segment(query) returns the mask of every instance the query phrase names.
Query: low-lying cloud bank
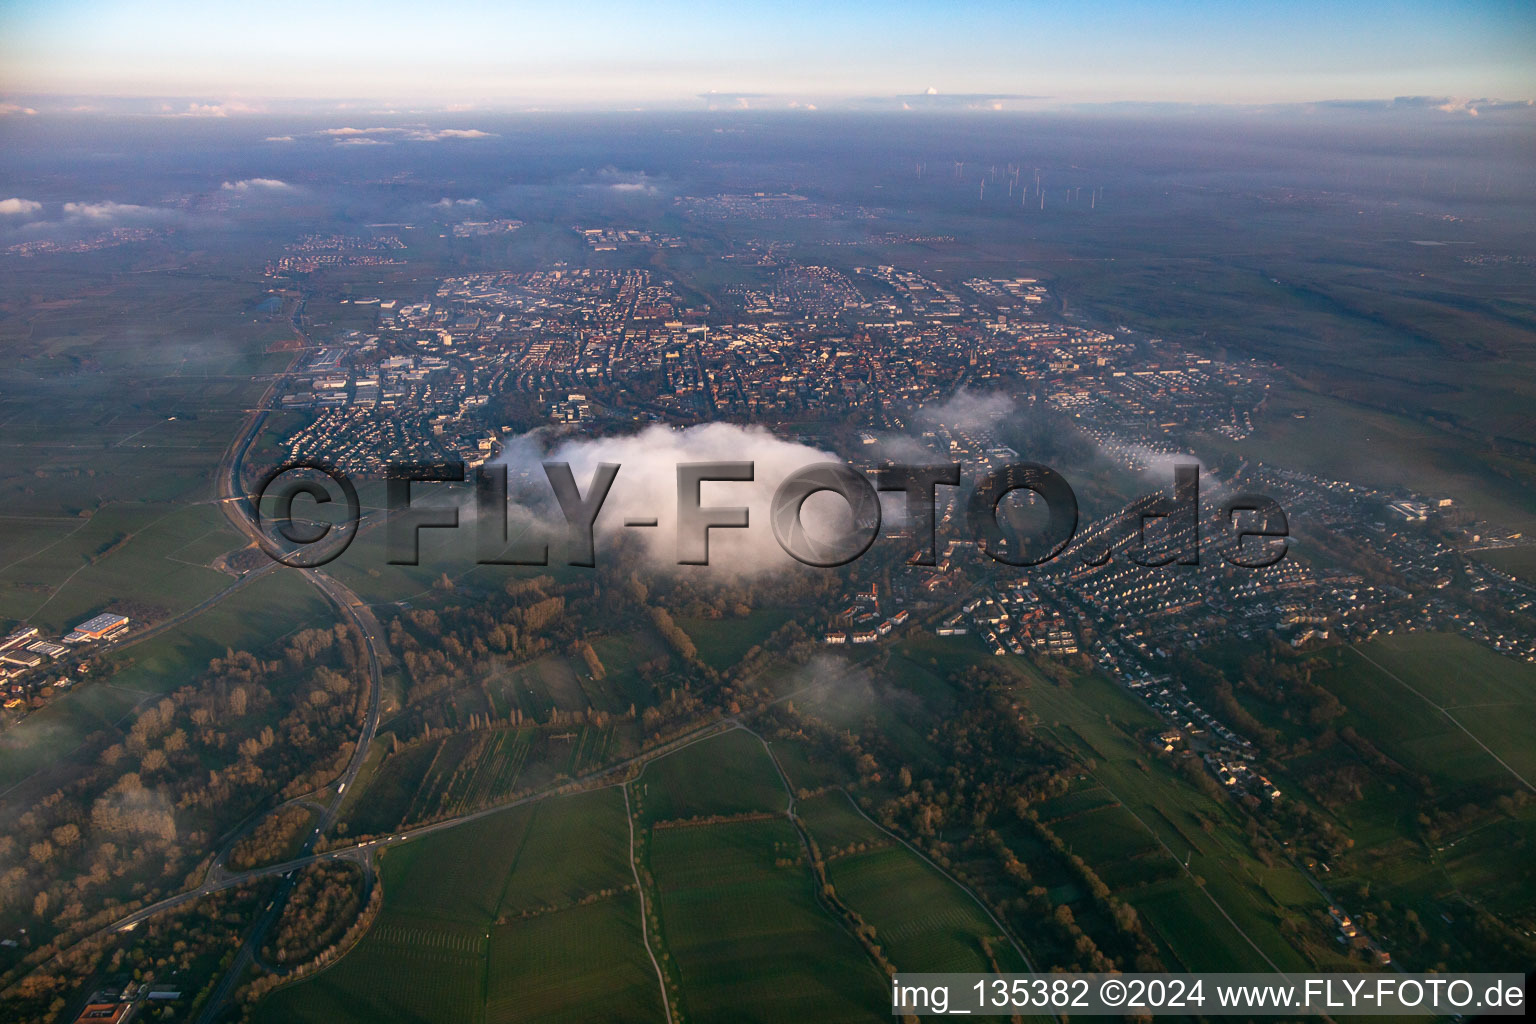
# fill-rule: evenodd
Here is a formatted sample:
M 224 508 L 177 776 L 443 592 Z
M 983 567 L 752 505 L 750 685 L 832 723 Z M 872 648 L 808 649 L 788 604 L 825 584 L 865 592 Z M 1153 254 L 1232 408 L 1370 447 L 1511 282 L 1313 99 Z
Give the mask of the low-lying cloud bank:
M 719 423 L 679 429 L 656 425 L 633 435 L 561 441 L 546 452 L 538 435 L 526 435 L 509 443 L 496 462 L 508 466 L 515 502 L 522 495 L 551 495 L 542 462 L 569 462 L 580 493 L 587 495 L 599 463 L 618 463 L 620 468 L 596 522 L 597 558 L 611 557 L 614 538 L 626 534 L 637 541 L 650 563 L 660 569 L 745 575 L 779 571 L 800 566 L 777 543 L 768 517 L 772 498 L 783 478 L 808 465 L 840 461 L 837 456 L 804 444 L 779 438 L 762 428 Z M 745 529 L 713 529 L 709 534 L 710 567 L 679 566 L 677 524 L 679 463 L 753 461 L 753 481 L 703 482 L 700 488 L 701 506 L 747 507 L 750 525 Z M 846 520 L 846 506 L 834 495 L 816 495 L 806 502 L 804 521 L 809 533 L 825 536 Z M 526 499 L 525 513 L 552 529 L 551 560 L 563 558 L 564 520 L 552 497 L 545 501 Z M 657 520 L 656 527 L 625 527 L 629 519 Z
M 16 197 L 0 200 L 0 216 L 22 216 L 29 217 L 39 215 L 42 211 L 44 206 L 39 202 Z
M 263 191 L 290 191 L 295 187 L 279 179 L 267 178 L 252 178 L 235 181 L 225 181 L 221 186 L 221 190 L 240 192 Z

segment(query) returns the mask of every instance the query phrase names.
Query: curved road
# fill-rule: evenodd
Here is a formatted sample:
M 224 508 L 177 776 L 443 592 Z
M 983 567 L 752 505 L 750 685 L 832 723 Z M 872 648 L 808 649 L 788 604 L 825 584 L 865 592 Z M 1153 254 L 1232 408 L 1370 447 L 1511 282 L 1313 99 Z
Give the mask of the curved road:
M 300 848 L 300 858 L 312 855 L 315 843 L 333 827 L 342 807 L 345 788 L 356 781 L 379 724 L 384 660 L 377 642 L 381 629 L 370 609 L 351 589 L 318 569 L 295 569 L 320 591 L 358 631 L 368 660 L 369 697 L 362 727 L 346 769 L 333 783 L 334 792 L 314 829 Z M 283 373 L 276 375 L 222 460 L 218 474 L 219 504 L 230 524 L 260 547 L 265 538 L 258 529 L 254 505 L 241 484 L 242 461 L 266 419 L 272 401 L 307 349 L 307 343 Z M 279 917 L 294 885 L 292 869 L 282 875 L 276 894 L 259 915 L 231 965 L 198 1017 L 199 1022 L 212 1021 L 218 1014 L 249 967 L 271 926 Z M 228 875 L 219 857 L 208 869 L 204 887 L 186 896 L 200 896 L 229 886 L 220 883 L 262 875 Z M 270 571 L 266 565 L 246 575 Z M 138 920 L 129 920 L 118 925 L 132 927 Z M 365 852 L 365 874 L 369 866 Z M 304 337 L 296 322 L 295 330 Z

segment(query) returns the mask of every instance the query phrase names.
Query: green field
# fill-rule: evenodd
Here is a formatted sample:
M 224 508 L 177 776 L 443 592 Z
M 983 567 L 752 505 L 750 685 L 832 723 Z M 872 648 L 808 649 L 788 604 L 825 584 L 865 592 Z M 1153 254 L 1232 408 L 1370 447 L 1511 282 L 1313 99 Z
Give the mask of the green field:
M 377 921 L 355 948 L 326 971 L 274 993 L 258 1007 L 256 1020 L 274 1022 L 437 1022 L 502 1024 L 530 1020 L 654 1020 L 662 1015 L 658 981 L 641 942 L 638 903 L 628 862 L 628 831 L 620 791 L 605 789 L 519 808 L 414 841 L 387 852 L 381 865 L 386 904 Z
M 1529 531 L 1536 528 L 1531 502 L 1536 480 L 1529 463 L 1481 451 L 1461 437 L 1449 435 L 1427 423 L 1361 402 L 1349 401 L 1308 390 L 1287 390 L 1270 399 L 1280 409 L 1306 410 L 1305 418 L 1298 420 L 1282 410 L 1264 417 L 1254 435 L 1242 442 L 1232 442 L 1216 434 L 1202 434 L 1202 444 L 1214 451 L 1227 451 L 1327 477 L 1400 492 L 1408 489 L 1453 497 L 1480 517 L 1512 530 Z M 1350 444 L 1337 443 L 1343 436 L 1352 439 Z
M 1396 761 L 1449 787 L 1465 787 L 1470 791 L 1505 790 L 1536 778 L 1536 678 L 1536 666 L 1509 659 L 1461 637 L 1444 634 L 1410 634 L 1344 650 L 1332 659 L 1338 667 L 1322 680 L 1349 708 L 1348 720 Z
M 1058 814 L 1097 805 L 1116 805 L 1101 812 L 1108 829 L 1066 827 L 1061 835 L 1085 841 L 1076 851 L 1105 879 L 1134 880 L 1143 887 L 1118 894 L 1143 914 L 1176 960 L 1190 970 L 1214 969 L 1217 961 L 1235 970 L 1301 969 L 1307 958 L 1280 930 L 1283 920 L 1326 905 L 1297 869 L 1281 862 L 1268 869 L 1247 848 L 1235 808 L 1211 799 L 1144 752 L 1132 732 L 1161 725 L 1144 704 L 1106 678 L 1093 674 L 1075 676 L 1069 689 L 1048 682 L 1019 658 L 990 658 L 978 647 L 940 646 L 938 639 L 922 636 L 903 642 L 900 650 L 921 665 L 930 651 L 951 651 L 950 668 L 966 661 L 1005 666 L 1020 678 L 1015 694 L 1040 717 L 1044 729 L 1077 757 L 1083 768 L 1079 787 L 1081 807 L 1064 807 Z M 1062 875 L 1054 887 L 1026 854 L 1030 838 L 1012 841 L 1056 903 L 1066 902 L 1081 914 L 1093 914 L 1076 883 Z M 1209 836 L 1201 824 L 1208 820 L 1216 824 Z M 1189 875 L 1180 865 L 1188 857 Z
M 797 809 L 828 861 L 828 875 L 840 900 L 876 929 L 876 941 L 899 970 L 914 972 L 986 972 L 992 969 L 981 943 L 988 939 L 1003 969 L 1022 971 L 1028 969 L 983 910 L 951 880 L 857 814 L 839 791 L 799 803 Z M 833 847 L 845 852 L 831 854 Z
M 480 729 L 411 743 L 384 755 L 357 787 L 358 796 L 349 799 L 346 821 L 351 835 L 381 834 L 405 825 L 466 813 L 508 800 L 516 794 L 553 784 L 559 776 L 574 776 L 593 770 L 608 757 L 614 740 L 614 727 L 581 726 Z
M 743 730 L 735 730 L 694 744 L 664 758 L 649 763 L 633 787 L 640 806 L 640 818 L 647 823 L 675 819 L 783 810 L 788 798 L 772 762 L 756 738 Z
M 699 618 L 679 618 L 677 622 L 695 643 L 700 660 L 717 669 L 725 669 L 739 661 L 748 651 L 793 617 L 793 611 L 785 608 L 761 608 L 742 618 L 703 619 Z
M 112 504 L 41 545 L 36 551 L 20 555 L 0 570 L 0 621 L 13 620 L 58 633 L 97 612 L 126 602 L 156 609 L 159 617 L 167 617 L 220 591 L 232 582 L 232 578 L 207 566 L 215 556 L 244 545 L 215 505 Z
M 676 966 L 682 989 L 681 1005 L 689 1021 L 823 1022 L 889 1019 L 889 999 L 881 977 L 858 944 L 812 896 L 813 877 L 799 856 L 800 844 L 792 825 L 782 819 L 654 830 L 649 864 L 659 891 L 663 941 Z
M 94 275 L 92 287 L 64 284 L 45 271 L 17 270 L 11 285 L 44 294 L 55 290 L 60 297 L 20 316 L 8 315 L 0 324 L 0 345 L 8 356 L 0 370 L 0 420 L 4 425 L 0 464 L 0 504 L 8 515 L 73 516 L 80 512 L 136 514 L 136 506 L 180 504 L 212 498 L 214 470 L 242 419 L 269 382 L 260 376 L 286 365 L 293 354 L 273 351 L 275 344 L 293 338 L 287 326 L 256 323 L 245 313 L 254 286 L 226 274 L 121 274 Z M 150 560 L 170 549 L 156 541 L 145 549 Z M 194 541 L 201 529 L 181 533 L 176 549 Z
M 1329 668 L 1314 677 L 1349 708 L 1338 724 L 1353 726 L 1400 769 L 1391 770 L 1351 757 L 1368 779 L 1361 797 L 1334 811 L 1357 845 L 1334 870 L 1358 882 L 1368 882 L 1387 898 L 1427 919 L 1462 918 L 1467 902 L 1495 901 L 1507 914 L 1527 918 L 1536 908 L 1536 886 L 1528 869 L 1530 845 L 1536 841 L 1536 805 L 1500 808 L 1492 795 L 1520 793 L 1536 775 L 1536 760 L 1529 738 L 1536 723 L 1536 668 L 1498 655 L 1457 635 L 1419 633 L 1385 638 L 1364 646 L 1329 652 Z M 1426 809 L 1460 816 L 1446 831 L 1426 833 L 1421 815 Z M 1324 763 L 1321 753 L 1293 767 L 1297 774 L 1337 768 L 1338 756 Z
M 1091 780 L 1085 780 L 1067 796 L 1046 801 L 1038 808 L 1042 820 L 1075 851 L 1091 861 L 1100 877 L 1113 889 L 1130 888 L 1150 880 L 1177 874 L 1177 866 L 1151 833 L 1127 809 Z
M 488 989 L 484 1017 L 486 1024 L 514 1024 L 518 1022 L 556 1022 L 582 1024 L 589 1021 L 648 1022 L 664 1020 L 656 975 L 640 944 L 640 914 L 632 894 L 620 899 L 611 899 L 493 928 L 490 944 Z
M 212 658 L 223 656 L 228 648 L 263 651 L 293 631 L 304 628 L 329 628 L 338 614 L 320 594 L 300 576 L 278 571 L 263 576 L 176 628 L 107 656 L 107 663 L 67 692 L 0 735 L 0 787 L 12 785 L 73 749 L 89 735 L 102 729 L 115 734 L 119 721 L 141 700 L 193 683 Z
M 1059 834 L 1082 843 L 1075 851 L 1107 877 L 1136 868 L 1143 858 L 1156 858 L 1152 843 L 1174 867 L 1187 858 L 1189 872 L 1205 880 L 1201 888 L 1188 874 L 1120 895 L 1148 917 L 1180 961 L 1190 970 L 1214 969 L 1212 957 L 1253 970 L 1301 970 L 1307 959 L 1280 931 L 1284 920 L 1324 907 L 1325 902 L 1294 866 L 1281 862 L 1266 869 L 1243 842 L 1239 815 L 1229 803 L 1208 797 L 1144 752 L 1128 732 L 1157 722 L 1134 697 L 1099 675 L 1077 676 L 1068 690 L 1038 679 L 1023 694 L 1052 734 L 1082 758 L 1087 778 L 1115 808 L 1095 812 L 1110 828 L 1066 826 Z M 1204 923 L 1197 927 L 1167 917 L 1179 907 Z M 1180 894 L 1178 900 L 1164 895 L 1169 888 Z M 1205 820 L 1218 824 L 1208 832 L 1202 825 Z

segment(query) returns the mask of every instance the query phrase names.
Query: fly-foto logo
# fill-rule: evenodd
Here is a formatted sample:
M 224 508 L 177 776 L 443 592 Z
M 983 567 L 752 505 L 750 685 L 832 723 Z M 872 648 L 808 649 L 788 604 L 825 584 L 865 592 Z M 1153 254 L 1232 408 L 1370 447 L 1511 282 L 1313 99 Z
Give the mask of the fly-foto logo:
M 937 565 L 939 487 L 961 485 L 960 464 L 889 464 L 868 474 L 839 461 L 808 465 L 783 477 L 774 491 L 767 518 L 776 541 L 785 554 L 808 567 L 837 567 L 861 558 L 879 538 L 882 519 L 881 491 L 902 495 L 908 531 L 916 546 L 911 565 Z M 470 475 L 464 462 L 391 464 L 386 473 L 386 546 L 390 565 L 419 565 L 421 531 L 458 529 L 460 506 L 417 501 L 427 486 L 473 483 L 475 523 L 480 564 L 549 565 L 550 553 L 547 539 L 509 536 L 507 469 L 504 465 L 479 466 Z M 1062 556 L 1078 532 L 1079 512 L 1076 494 L 1063 475 L 1040 463 L 1020 462 L 989 468 L 973 485 L 964 504 L 966 521 L 977 548 L 996 562 L 1018 567 L 1039 566 Z M 344 474 L 323 463 L 301 463 L 278 467 L 266 476 L 252 499 L 264 549 L 282 564 L 313 568 L 338 557 L 355 535 L 361 512 L 356 490 Z M 754 529 L 748 506 L 703 504 L 702 485 L 755 482 L 757 468 L 752 460 L 677 463 L 674 514 L 677 564 L 708 566 L 712 530 Z M 1159 496 L 1139 506 L 1129 557 L 1140 566 L 1199 564 L 1201 517 L 1199 468 L 1193 463 L 1175 465 L 1173 497 Z M 541 468 L 565 522 L 565 563 L 572 566 L 596 566 L 596 523 L 623 468 L 617 463 L 597 463 L 584 492 L 568 462 L 545 462 Z M 1289 524 L 1279 504 L 1264 495 L 1242 494 L 1225 499 L 1220 509 L 1225 541 L 1220 556 L 1234 566 L 1257 569 L 1276 564 L 1286 555 Z M 1045 507 L 1046 524 L 1028 533 L 1010 528 L 999 511 L 1005 497 L 1026 491 Z M 804 517 L 807 500 L 820 493 L 834 494 L 847 508 L 837 528 L 809 529 Z M 345 504 L 344 522 L 323 522 L 295 517 L 294 506 L 301 495 L 320 505 Z M 1154 548 L 1146 543 L 1147 527 L 1153 520 L 1165 520 L 1171 542 Z M 628 516 L 624 527 L 654 530 L 661 521 L 655 516 Z M 1083 563 L 1098 565 L 1112 557 L 1109 547 L 1081 553 Z

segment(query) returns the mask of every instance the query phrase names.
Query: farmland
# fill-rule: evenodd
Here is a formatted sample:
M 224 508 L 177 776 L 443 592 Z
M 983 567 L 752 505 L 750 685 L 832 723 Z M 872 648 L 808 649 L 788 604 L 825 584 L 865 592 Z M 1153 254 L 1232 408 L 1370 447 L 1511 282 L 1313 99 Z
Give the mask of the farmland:
M 1325 902 L 1296 869 L 1281 863 L 1265 868 L 1241 840 L 1237 812 L 1226 802 L 1206 795 L 1166 765 L 1150 757 L 1134 736 L 1158 723 L 1140 701 L 1099 674 L 1074 675 L 1069 686 L 1051 683 L 1018 658 L 996 659 L 1013 680 L 1012 695 L 1040 718 L 1039 730 L 1070 753 L 1079 767 L 1069 793 L 1041 803 L 1036 811 L 1042 822 L 1142 915 L 1166 960 L 1194 969 L 1267 970 L 1272 964 L 1285 970 L 1305 962 L 1303 953 L 1280 926 L 1287 917 L 1320 909 Z M 1056 905 L 1066 904 L 1083 922 L 1103 924 L 1099 911 L 1058 856 L 1021 822 L 1000 825 L 1002 836 Z M 929 654 L 947 651 L 930 636 L 902 644 L 902 678 L 916 680 L 936 701 L 950 699 L 927 669 Z M 950 647 L 949 659 L 991 663 L 981 651 Z M 1308 946 L 1306 955 L 1331 956 L 1325 948 Z M 912 756 L 926 756 L 926 744 L 912 749 Z M 1048 948 L 1047 934 L 1037 940 Z
M 959 886 L 857 814 L 841 793 L 832 792 L 798 804 L 797 810 L 828 860 L 828 874 L 840 899 L 875 928 L 876 940 L 899 970 L 919 972 L 985 972 L 993 969 L 982 942 L 994 949 L 1004 970 L 1026 970 L 997 927 Z
M 649 764 L 633 786 L 640 810 L 639 819 L 647 823 L 675 819 L 783 810 L 788 796 L 760 742 L 748 732 L 737 730 L 700 742 Z
M 1536 546 L 1526 545 L 1525 546 L 1504 548 L 1480 552 L 1478 556 L 1479 560 L 1521 579 L 1528 584 L 1536 583 Z
M 1527 533 L 1536 525 L 1528 175 L 1533 107 L 1332 109 L 1234 120 L 1032 113 L 780 112 L 735 110 L 559 118 L 476 110 L 210 118 L 48 111 L 0 119 L 25 145 L 0 148 L 17 186 L 0 205 L 0 620 L 0 813 L 0 1020 L 72 1020 L 91 990 L 139 980 L 205 994 L 143 1015 L 221 1024 L 509 1024 L 524 1021 L 850 1021 L 888 1018 L 887 971 L 1439 971 L 1525 967 L 1536 959 L 1536 667 L 1536 634 Z M 923 523 L 890 491 L 874 544 L 846 565 L 779 567 L 772 541 L 814 526 L 753 505 L 743 558 L 691 565 L 688 515 L 687 463 L 752 458 L 751 480 L 707 477 L 700 513 L 779 487 L 792 453 L 865 471 L 893 461 L 959 466 L 973 501 L 945 486 L 933 566 L 909 561 Z M 1242 491 L 1280 501 L 1294 530 L 1283 561 L 1248 574 L 1218 558 L 1138 566 L 1135 531 L 1185 538 L 1183 517 L 1151 512 L 1169 460 L 1198 460 L 1204 508 Z M 346 553 L 312 572 L 276 567 L 247 541 L 285 507 L 271 492 L 253 517 L 233 492 L 301 459 L 332 464 L 356 485 L 364 518 Z M 982 477 L 1017 484 L 1022 459 L 1056 465 L 1078 486 L 1082 552 L 1032 568 L 986 558 Z M 596 564 L 571 564 L 569 495 L 539 472 L 566 461 L 588 482 L 594 458 L 623 460 L 619 489 L 594 526 Z M 126 637 L 56 646 L 73 624 L 105 611 L 131 618 Z M 208 899 L 188 955 L 174 949 L 180 910 L 227 886 L 241 912 Z M 406 494 L 432 527 L 399 516 L 400 466 L 439 467 Z M 1019 528 L 1045 509 L 1017 492 L 1000 514 Z M 500 499 L 511 501 L 499 560 L 492 551 Z M 340 508 L 300 490 L 302 517 Z M 547 564 L 504 556 L 549 541 Z
M 614 728 L 582 725 L 558 732 L 539 728 L 492 728 L 419 740 L 387 753 L 365 781 L 366 789 L 348 804 L 355 809 L 348 824 L 351 834 L 378 834 L 403 825 L 442 818 L 480 809 L 507 800 L 517 793 L 551 783 L 558 775 L 573 776 L 599 765 L 610 752 Z
M 744 619 L 681 619 L 678 624 L 685 630 L 697 646 L 702 661 L 716 668 L 725 668 L 740 660 L 749 649 L 792 617 L 792 612 L 787 609 L 763 609 L 752 613 Z
M 1536 810 L 1522 794 L 1535 766 L 1528 738 L 1536 718 L 1536 668 L 1496 655 L 1455 636 L 1419 634 L 1388 638 L 1360 648 L 1332 652 L 1318 680 L 1349 708 L 1342 721 L 1369 738 L 1383 756 L 1375 759 L 1353 751 L 1330 760 L 1329 771 L 1349 770 L 1360 782 L 1359 798 L 1334 804 L 1330 809 L 1357 840 L 1355 849 L 1333 871 L 1422 917 L 1431 914 L 1457 920 L 1485 901 L 1495 901 L 1507 913 L 1528 921 L 1536 911 L 1536 890 L 1521 867 L 1536 836 Z M 1319 770 L 1319 755 L 1297 759 L 1289 766 L 1298 775 Z
M 1529 740 L 1536 732 L 1536 668 L 1505 658 L 1458 637 L 1427 635 L 1393 638 L 1342 653 L 1327 681 L 1337 690 L 1361 728 L 1397 760 L 1448 785 L 1474 789 L 1536 779 L 1536 748 Z
M 1074 850 L 1110 878 L 1159 880 L 1124 897 L 1147 917 L 1174 955 L 1191 969 L 1206 969 L 1213 956 L 1248 970 L 1297 969 L 1307 961 L 1280 929 L 1283 920 L 1321 908 L 1325 902 L 1294 867 L 1281 863 L 1266 868 L 1238 838 L 1237 815 L 1228 804 L 1212 799 L 1145 754 L 1127 731 L 1152 722 L 1149 713 L 1129 695 L 1101 677 L 1085 674 L 1066 689 L 1037 678 L 1021 693 L 1055 738 L 1081 758 L 1085 785 L 1076 792 L 1105 806 L 1082 814 L 1072 805 L 1042 808 L 1042 816 L 1056 819 L 1062 838 L 1074 842 Z M 1188 913 L 1205 920 L 1199 925 L 1179 918 Z M 1163 878 L 1172 866 L 1176 877 Z
M 659 892 L 663 942 L 674 961 L 682 987 L 682 1007 L 690 1020 L 699 1022 L 750 1019 L 781 1022 L 878 1020 L 890 1016 L 880 976 L 858 945 L 814 899 L 812 878 L 793 828 L 783 819 L 657 830 L 652 833 L 650 865 Z
M 576 1015 L 596 1013 L 603 1019 L 656 1019 L 660 1004 L 656 981 L 639 936 L 639 913 L 625 850 L 628 832 L 620 793 L 607 789 L 513 810 L 391 849 L 381 865 L 386 904 L 377 921 L 354 949 L 321 974 L 278 991 L 261 1005 L 258 1020 L 335 1022 L 394 1020 L 504 1022 L 544 1019 L 558 1007 Z

